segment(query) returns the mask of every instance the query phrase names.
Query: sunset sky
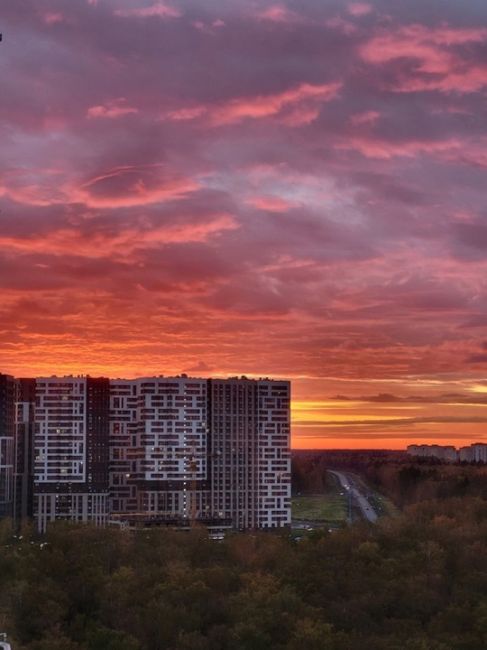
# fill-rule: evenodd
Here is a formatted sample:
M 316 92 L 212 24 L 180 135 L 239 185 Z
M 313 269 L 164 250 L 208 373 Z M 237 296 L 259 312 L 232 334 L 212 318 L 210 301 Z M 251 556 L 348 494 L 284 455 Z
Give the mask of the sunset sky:
M 1 0 L 0 53 L 0 371 L 18 375 L 86 373 L 127 377 L 184 372 L 198 376 L 248 375 L 290 378 L 293 382 L 293 447 L 401 448 L 418 441 L 460 445 L 487 440 L 487 7 L 485 0 L 425 0 L 358 2 L 311 0 L 277 3 L 247 0 Z

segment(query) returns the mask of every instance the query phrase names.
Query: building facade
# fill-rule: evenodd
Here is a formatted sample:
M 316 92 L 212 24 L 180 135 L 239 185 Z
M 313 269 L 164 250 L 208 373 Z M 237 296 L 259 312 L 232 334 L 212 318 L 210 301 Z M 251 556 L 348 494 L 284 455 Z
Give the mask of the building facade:
M 15 465 L 14 488 L 14 520 L 18 523 L 33 516 L 34 457 L 34 449 L 35 427 L 34 419 L 35 407 L 36 379 L 17 379 L 15 410 Z
M 16 384 L 15 379 L 8 375 L 0 374 L 0 517 L 12 517 L 14 510 L 14 484 L 15 462 L 15 406 Z
M 146 513 L 169 518 L 203 518 L 209 511 L 207 425 L 207 381 L 202 379 L 153 377 L 133 380 L 112 380 L 110 400 L 110 502 L 112 513 Z
M 291 470 L 290 462 L 290 383 L 285 381 L 251 380 L 244 377 L 222 380 L 209 380 L 210 445 L 211 511 L 232 519 L 236 528 L 272 528 L 290 525 Z
M 470 445 L 462 447 L 458 450 L 452 446 L 430 445 L 425 444 L 421 445 L 409 445 L 407 448 L 408 455 L 426 458 L 434 458 L 446 462 L 474 462 L 487 463 L 487 443 L 474 443 Z
M 18 521 L 33 515 L 39 530 L 44 532 L 49 522 L 61 519 L 105 525 L 109 520 L 130 524 L 190 526 L 200 524 L 217 528 L 220 524 L 238 529 L 274 528 L 290 525 L 290 382 L 241 378 L 207 379 L 187 377 L 148 377 L 128 380 L 84 377 L 47 377 L 15 380 L 3 375 L 2 394 L 2 449 L 0 478 L 3 482 L 3 515 L 13 514 Z
M 45 531 L 48 522 L 61 519 L 104 525 L 108 520 L 108 456 L 109 380 L 104 378 L 96 379 L 88 377 L 52 377 L 36 379 L 34 419 L 34 513 L 39 531 Z

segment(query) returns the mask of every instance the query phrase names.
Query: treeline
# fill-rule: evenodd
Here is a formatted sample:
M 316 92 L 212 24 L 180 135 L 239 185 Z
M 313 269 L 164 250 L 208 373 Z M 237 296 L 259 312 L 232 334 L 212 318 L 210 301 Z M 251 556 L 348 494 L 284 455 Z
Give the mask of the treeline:
M 297 543 L 287 534 L 234 534 L 221 543 L 208 540 L 202 530 L 185 533 L 162 531 L 133 532 L 56 524 L 42 540 L 26 529 L 21 540 L 15 539 L 5 523 L 0 532 L 0 629 L 8 632 L 15 650 L 457 650 L 480 650 L 487 647 L 487 502 L 473 497 L 414 505 L 398 518 L 384 519 L 376 526 L 359 525 L 331 534 L 322 530 Z
M 310 493 L 320 492 L 325 484 L 327 468 L 344 469 L 360 475 L 369 483 L 388 496 L 400 507 L 431 499 L 445 499 L 455 497 L 476 497 L 487 498 L 487 466 L 480 464 L 448 464 L 435 459 L 414 459 L 400 452 L 380 451 L 318 451 L 314 452 L 297 452 L 293 454 L 292 468 L 293 474 L 293 488 L 295 492 Z

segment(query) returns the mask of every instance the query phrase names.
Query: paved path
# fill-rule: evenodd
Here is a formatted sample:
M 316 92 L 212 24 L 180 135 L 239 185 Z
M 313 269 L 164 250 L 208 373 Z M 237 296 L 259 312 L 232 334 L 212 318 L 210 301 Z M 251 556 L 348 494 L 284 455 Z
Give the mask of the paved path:
M 346 473 L 333 470 L 328 470 L 329 472 L 337 477 L 341 485 L 346 491 L 350 491 L 352 495 L 359 507 L 363 515 L 369 522 L 374 523 L 377 521 L 377 514 L 352 477 Z

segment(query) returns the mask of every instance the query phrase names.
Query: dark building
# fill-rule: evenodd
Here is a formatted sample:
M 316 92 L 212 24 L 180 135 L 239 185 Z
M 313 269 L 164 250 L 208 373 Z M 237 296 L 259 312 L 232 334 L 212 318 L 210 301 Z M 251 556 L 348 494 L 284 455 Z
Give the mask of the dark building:
M 33 493 L 34 471 L 34 416 L 36 379 L 17 379 L 16 392 L 15 417 L 15 462 L 14 485 L 14 520 L 18 525 L 22 520 L 33 517 Z
M 15 403 L 16 383 L 14 378 L 8 375 L 0 374 L 0 518 L 13 516 L 14 504 L 14 484 L 15 452 L 14 448 L 15 442 Z

